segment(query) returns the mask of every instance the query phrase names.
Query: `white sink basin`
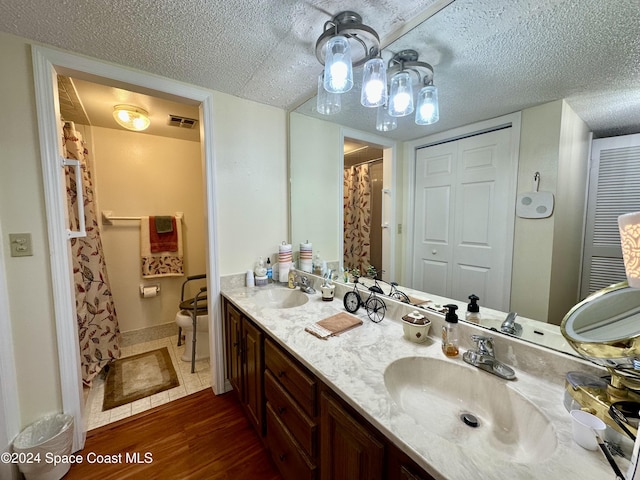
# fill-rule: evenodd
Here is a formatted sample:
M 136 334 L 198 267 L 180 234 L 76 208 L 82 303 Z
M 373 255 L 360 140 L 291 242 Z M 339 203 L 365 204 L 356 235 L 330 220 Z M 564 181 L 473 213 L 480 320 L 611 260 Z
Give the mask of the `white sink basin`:
M 397 405 L 426 430 L 442 437 L 468 451 L 470 456 L 480 455 L 515 463 L 530 463 L 543 461 L 553 453 L 557 445 L 555 428 L 535 405 L 508 386 L 508 382 L 474 367 L 423 357 L 406 357 L 393 362 L 386 369 L 384 375 L 385 386 Z M 460 416 L 470 413 L 478 420 L 478 426 L 474 428 L 463 421 Z
M 294 308 L 303 305 L 308 302 L 309 296 L 299 290 L 270 289 L 259 292 L 254 296 L 256 303 L 264 307 L 278 309 Z

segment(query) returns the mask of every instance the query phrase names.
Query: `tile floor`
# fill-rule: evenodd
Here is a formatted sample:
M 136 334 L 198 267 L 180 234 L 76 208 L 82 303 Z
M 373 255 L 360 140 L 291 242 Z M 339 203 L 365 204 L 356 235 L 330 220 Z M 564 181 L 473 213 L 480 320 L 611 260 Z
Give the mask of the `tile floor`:
M 103 412 L 102 407 L 104 394 L 105 376 L 103 372 L 95 378 L 89 392 L 85 406 L 85 416 L 87 423 L 87 431 L 125 418 L 207 388 L 211 387 L 211 379 L 209 359 L 196 361 L 194 374 L 190 373 L 191 363 L 182 361 L 181 357 L 184 350 L 184 343 L 179 347 L 177 347 L 177 335 L 158 340 L 122 347 L 122 357 L 130 356 L 160 348 L 167 347 L 179 380 L 179 386 L 113 409 Z

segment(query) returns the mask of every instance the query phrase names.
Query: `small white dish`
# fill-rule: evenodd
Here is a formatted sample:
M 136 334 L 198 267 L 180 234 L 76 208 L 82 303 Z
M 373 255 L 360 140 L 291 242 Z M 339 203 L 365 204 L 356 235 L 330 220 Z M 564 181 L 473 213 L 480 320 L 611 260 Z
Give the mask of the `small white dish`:
M 602 437 L 604 434 L 606 427 L 605 423 L 595 416 L 585 411 L 579 410 L 572 410 L 570 414 L 572 418 L 572 428 L 573 438 L 576 443 L 587 450 L 598 450 L 598 444 L 596 438 L 596 432 Z

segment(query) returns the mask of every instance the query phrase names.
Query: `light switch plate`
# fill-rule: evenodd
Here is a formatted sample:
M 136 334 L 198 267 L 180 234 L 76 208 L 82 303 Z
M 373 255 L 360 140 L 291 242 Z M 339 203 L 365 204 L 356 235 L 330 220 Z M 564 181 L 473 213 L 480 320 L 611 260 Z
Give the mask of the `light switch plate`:
M 33 254 L 32 248 L 31 233 L 17 233 L 15 234 L 9 234 L 11 256 L 13 257 L 32 256 Z

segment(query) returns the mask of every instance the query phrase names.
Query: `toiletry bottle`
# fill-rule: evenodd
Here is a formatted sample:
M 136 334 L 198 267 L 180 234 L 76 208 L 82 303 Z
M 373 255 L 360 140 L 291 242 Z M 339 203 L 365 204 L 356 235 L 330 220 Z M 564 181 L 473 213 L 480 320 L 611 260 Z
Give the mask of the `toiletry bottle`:
M 288 288 L 293 289 L 297 288 L 296 287 L 295 282 L 295 277 L 296 273 L 294 268 L 292 267 L 291 267 L 288 274 Z
M 458 318 L 456 314 L 457 305 L 449 304 L 444 306 L 447 308 L 447 313 L 445 317 L 445 324 L 442 330 L 442 352 L 448 357 L 455 357 L 459 354 L 458 339 Z
M 272 281 L 273 275 L 272 267 L 269 256 L 267 259 L 266 266 L 266 271 L 267 281 L 270 282 Z
M 479 297 L 474 294 L 472 294 L 468 297 L 470 301 L 468 305 L 465 319 L 470 322 L 480 324 L 481 316 L 479 310 L 479 305 L 477 304 Z

